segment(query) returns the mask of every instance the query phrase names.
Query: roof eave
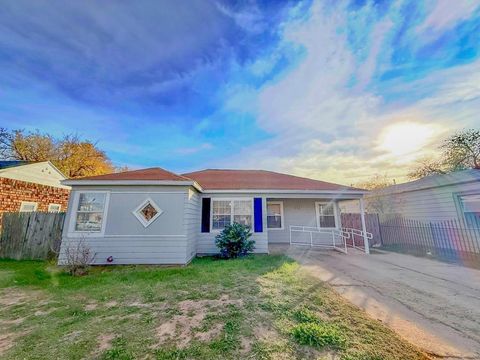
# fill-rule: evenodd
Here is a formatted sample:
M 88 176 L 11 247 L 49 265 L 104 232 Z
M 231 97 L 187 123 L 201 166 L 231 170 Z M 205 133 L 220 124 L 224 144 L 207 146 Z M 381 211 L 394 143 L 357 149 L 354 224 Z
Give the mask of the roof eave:
M 258 193 L 281 194 L 337 194 L 363 195 L 370 191 L 364 190 L 349 190 L 345 189 L 333 190 L 315 190 L 293 189 L 207 189 L 202 191 L 205 193 Z
M 191 186 L 199 191 L 203 191 L 202 187 L 195 181 L 179 180 L 93 180 L 72 179 L 68 180 L 65 180 L 60 183 L 70 186 L 135 186 L 162 185 L 171 186 Z

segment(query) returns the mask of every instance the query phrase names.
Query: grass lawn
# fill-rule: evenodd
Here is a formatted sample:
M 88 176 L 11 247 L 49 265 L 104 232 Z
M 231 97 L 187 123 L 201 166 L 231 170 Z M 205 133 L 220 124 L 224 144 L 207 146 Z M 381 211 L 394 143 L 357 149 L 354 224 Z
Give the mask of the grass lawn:
M 195 259 L 188 267 L 172 268 L 137 266 L 93 267 L 89 275 L 74 278 L 64 273 L 54 265 L 44 262 L 0 260 L 0 358 L 5 359 L 160 359 L 313 359 L 318 358 L 359 359 L 425 359 L 423 355 L 380 323 L 370 319 L 360 310 L 346 302 L 330 288 L 307 274 L 295 262 L 284 256 L 259 256 L 227 261 L 208 258 Z

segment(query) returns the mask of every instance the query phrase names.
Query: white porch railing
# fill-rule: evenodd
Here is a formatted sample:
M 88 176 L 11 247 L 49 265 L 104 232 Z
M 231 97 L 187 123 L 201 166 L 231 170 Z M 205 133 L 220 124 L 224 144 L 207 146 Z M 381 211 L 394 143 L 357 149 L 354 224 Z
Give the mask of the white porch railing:
M 350 233 L 344 231 L 339 229 L 326 229 L 314 227 L 290 225 L 290 245 L 300 245 L 314 247 L 330 248 L 346 254 L 347 252 L 347 244 L 346 240 L 350 237 Z M 295 238 L 295 234 L 299 234 L 297 233 L 308 234 L 305 240 L 301 241 Z M 326 236 L 320 240 L 314 239 L 314 233 L 316 237 L 324 233 Z
M 367 252 L 364 242 L 372 239 L 373 238 L 373 234 L 369 232 L 363 231 L 358 229 L 350 228 L 342 228 L 342 231 L 349 234 L 348 240 L 349 239 L 351 239 L 351 244 L 346 242 L 347 246 L 366 252 Z M 356 235 L 362 238 L 363 246 L 360 246 L 356 244 L 355 239 Z

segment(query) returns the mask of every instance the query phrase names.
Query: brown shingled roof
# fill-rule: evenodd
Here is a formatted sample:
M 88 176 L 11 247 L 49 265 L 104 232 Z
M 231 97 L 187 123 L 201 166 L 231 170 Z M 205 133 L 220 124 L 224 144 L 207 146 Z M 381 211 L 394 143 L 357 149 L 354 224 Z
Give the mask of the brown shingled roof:
M 200 171 L 183 174 L 184 176 L 194 180 L 201 185 L 203 189 L 210 190 L 229 190 L 252 189 L 279 190 L 323 190 L 327 191 L 350 190 L 361 190 L 354 188 L 332 183 L 269 171 L 259 170 L 234 170 L 212 169 L 209 169 Z
M 166 170 L 158 167 L 154 167 L 156 168 L 151 168 L 136 170 L 122 172 L 95 176 L 85 177 L 77 180 L 139 180 L 180 181 L 191 181 L 191 179 L 185 177 Z

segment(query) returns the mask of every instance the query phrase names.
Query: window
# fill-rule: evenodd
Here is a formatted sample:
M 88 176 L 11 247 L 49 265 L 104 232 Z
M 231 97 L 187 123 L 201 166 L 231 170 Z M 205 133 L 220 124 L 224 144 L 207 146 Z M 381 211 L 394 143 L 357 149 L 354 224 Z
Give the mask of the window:
M 78 203 L 75 222 L 75 231 L 80 232 L 101 232 L 104 215 L 105 204 L 107 193 L 91 192 L 93 193 L 80 193 L 78 199 Z
M 464 215 L 467 226 L 476 227 L 480 224 L 480 194 L 476 194 L 474 195 L 465 195 L 460 197 L 461 202 Z
M 284 229 L 283 218 L 283 202 L 267 202 L 267 228 L 270 229 Z
M 57 204 L 49 204 L 48 208 L 48 212 L 52 212 L 57 213 L 61 211 L 61 205 Z
M 133 212 L 133 213 L 142 224 L 145 228 L 156 220 L 163 212 L 154 201 L 150 199 L 147 199 L 137 207 Z
M 212 230 L 220 230 L 234 222 L 252 227 L 252 199 L 244 200 L 218 200 L 212 199 Z
M 320 228 L 336 228 L 336 219 L 335 215 L 334 204 L 330 202 L 331 203 L 316 203 L 317 226 Z
M 20 208 L 20 212 L 34 212 L 37 210 L 38 204 L 37 202 L 32 202 L 22 201 L 21 204 Z

